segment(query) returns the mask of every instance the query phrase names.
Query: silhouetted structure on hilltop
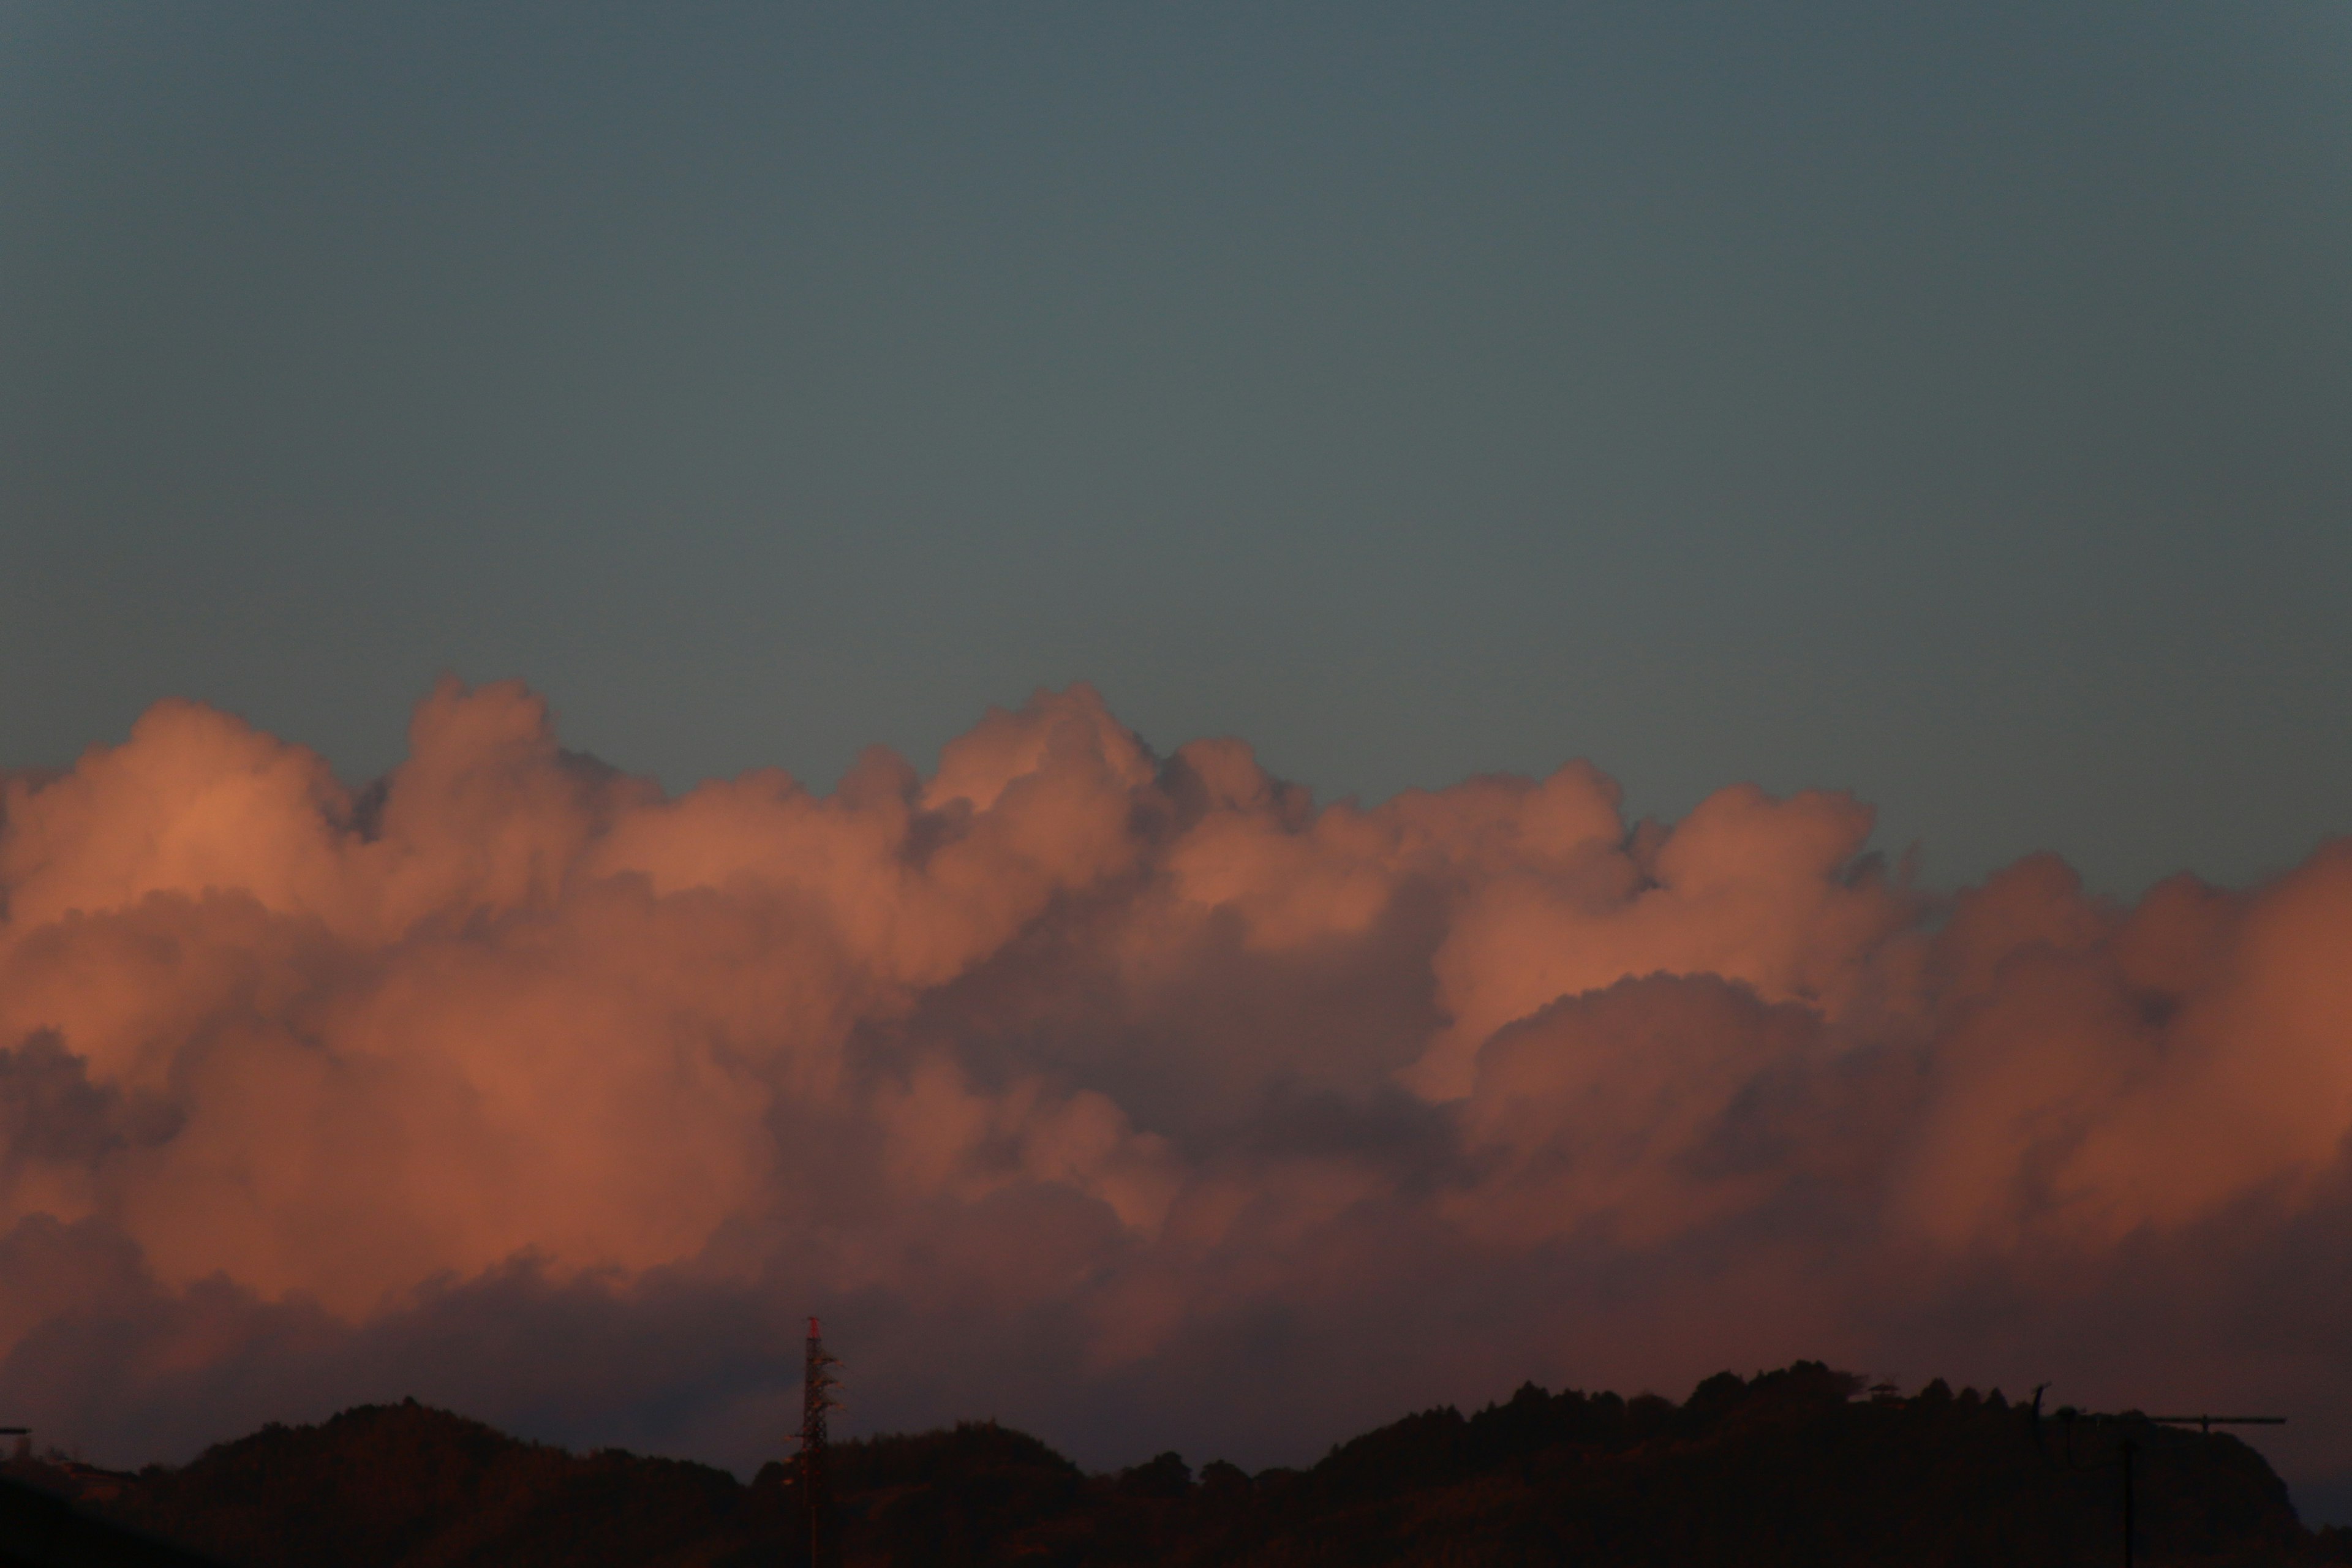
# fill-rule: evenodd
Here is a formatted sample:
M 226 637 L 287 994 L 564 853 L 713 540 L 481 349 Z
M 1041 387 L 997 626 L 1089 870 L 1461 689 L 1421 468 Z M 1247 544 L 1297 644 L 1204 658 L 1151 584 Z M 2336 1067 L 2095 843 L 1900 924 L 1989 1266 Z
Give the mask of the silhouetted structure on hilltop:
M 827 1459 L 827 1413 L 839 1406 L 834 1392 L 840 1386 L 832 1371 L 840 1362 L 824 1350 L 819 1319 L 813 1315 L 808 1321 L 804 1366 L 803 1414 L 800 1437 L 799 1468 L 803 1506 L 808 1517 L 810 1563 L 816 1568 L 828 1568 L 838 1560 L 832 1527 L 832 1502 Z
M 2284 1426 L 2285 1416 L 2148 1415 L 2134 1410 L 2111 1415 L 2090 1413 L 2067 1405 L 2054 1413 L 2064 1432 L 2064 1462 L 2071 1468 L 2075 1464 L 2074 1433 L 2077 1422 L 2117 1432 L 2115 1461 L 2121 1469 L 2121 1560 L 2125 1568 L 2137 1568 L 2138 1544 L 2137 1463 L 2147 1445 L 2143 1434 L 2161 1426 L 2194 1426 L 2208 1436 L 2215 1426 Z M 2032 1409 L 2037 1447 L 2048 1454 L 2042 1442 L 2040 1401 L 2046 1384 L 2036 1389 Z

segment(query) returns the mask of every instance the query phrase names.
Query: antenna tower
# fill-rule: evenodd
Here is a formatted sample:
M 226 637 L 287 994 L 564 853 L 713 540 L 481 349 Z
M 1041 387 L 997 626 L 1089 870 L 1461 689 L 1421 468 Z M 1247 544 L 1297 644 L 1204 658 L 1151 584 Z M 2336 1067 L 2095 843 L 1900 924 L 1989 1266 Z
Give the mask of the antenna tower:
M 831 1371 L 841 1363 L 824 1350 L 819 1320 L 813 1316 L 808 1320 L 804 1377 L 803 1414 L 800 1437 L 801 1479 L 810 1532 L 810 1561 L 813 1568 L 825 1568 L 831 1560 L 831 1505 L 826 1462 L 828 1411 L 841 1407 L 834 1394 L 840 1384 Z

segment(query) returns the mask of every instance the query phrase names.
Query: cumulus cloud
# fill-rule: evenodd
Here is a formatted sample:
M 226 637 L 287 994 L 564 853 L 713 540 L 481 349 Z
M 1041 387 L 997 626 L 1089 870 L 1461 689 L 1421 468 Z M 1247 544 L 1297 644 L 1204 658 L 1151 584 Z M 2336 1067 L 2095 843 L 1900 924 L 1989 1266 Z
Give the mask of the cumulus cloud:
M 2034 858 L 1949 898 L 1916 889 L 1865 854 L 1871 813 L 1850 796 L 1725 788 L 1676 823 L 1627 822 L 1615 784 L 1591 767 L 1322 805 L 1227 739 L 1154 753 L 1083 686 L 989 714 L 926 777 L 877 750 L 825 795 L 771 770 L 671 795 L 561 747 L 544 704 L 521 687 L 442 685 L 417 708 L 404 764 L 354 790 L 309 751 L 198 704 L 168 702 L 64 773 L 0 783 L 0 1407 L 102 1456 L 143 1460 L 250 1425 L 413 1392 L 547 1436 L 678 1448 L 748 1467 L 790 1430 L 799 1314 L 832 1315 L 869 1427 L 998 1414 L 1108 1463 L 1178 1444 L 1255 1463 L 1290 1458 L 1417 1402 L 1486 1398 L 1522 1380 L 1673 1387 L 1713 1370 L 1825 1355 L 1874 1372 L 2061 1385 L 2081 1402 L 2342 1405 L 2352 1370 L 2336 1348 L 2352 1257 L 2352 845 L 2328 845 L 2272 884 L 2233 892 L 2177 879 L 2127 907 L 2088 896 L 2055 858 Z M 2294 1429 L 2290 1464 L 2352 1469 L 2352 1444 Z

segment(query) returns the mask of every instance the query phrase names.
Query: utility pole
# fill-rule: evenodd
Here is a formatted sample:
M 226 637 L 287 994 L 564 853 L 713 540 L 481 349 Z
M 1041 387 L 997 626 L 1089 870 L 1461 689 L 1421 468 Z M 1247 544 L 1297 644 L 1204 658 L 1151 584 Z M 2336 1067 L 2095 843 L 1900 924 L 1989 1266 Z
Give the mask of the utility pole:
M 830 1498 L 826 1474 L 827 1412 L 841 1407 L 833 1392 L 840 1385 L 831 1370 L 841 1363 L 823 1349 L 820 1321 L 813 1315 L 808 1321 L 804 1369 L 803 1415 L 800 1440 L 801 1479 L 810 1532 L 810 1562 L 813 1568 L 827 1568 L 832 1540 Z
M 2121 1441 L 2121 1455 L 2124 1480 L 2124 1568 L 2135 1568 L 2135 1510 L 2134 1460 L 2138 1444 L 2127 1435 Z

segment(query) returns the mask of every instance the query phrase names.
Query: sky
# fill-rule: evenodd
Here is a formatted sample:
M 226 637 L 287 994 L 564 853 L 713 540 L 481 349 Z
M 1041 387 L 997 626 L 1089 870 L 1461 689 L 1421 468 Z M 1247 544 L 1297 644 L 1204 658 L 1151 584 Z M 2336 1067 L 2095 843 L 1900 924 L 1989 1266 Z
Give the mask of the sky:
M 413 1394 L 534 1436 L 758 1466 L 795 1429 L 803 1314 L 833 1324 L 859 1432 L 1000 1415 L 1099 1467 L 1160 1453 L 1287 1464 L 1415 1406 L 1505 1397 L 1520 1382 L 1666 1392 L 1799 1359 L 2103 1406 L 2262 1407 L 2292 1424 L 2263 1440 L 2313 1518 L 2352 1521 L 2352 1158 L 2351 734 L 2352 15 L 2337 5 L 853 8 L 0 5 L 0 1413 L 110 1464 L 179 1458 L 255 1426 Z
M 407 710 L 440 674 L 529 680 L 560 706 L 570 743 L 677 788 L 771 763 L 826 786 L 875 742 L 926 760 L 990 705 L 1087 679 L 1157 747 L 1236 733 L 1327 799 L 1591 759 L 1668 817 L 1728 781 L 1853 789 L 1947 886 L 2052 847 L 2118 895 L 2183 868 L 2229 882 L 2281 869 L 2343 821 L 2352 493 L 2352 26 L 2338 5 L 1086 7 L 72 5 L 0 6 L 0 763 L 61 766 L 167 695 L 209 700 L 321 749 L 353 781 L 395 762 Z

